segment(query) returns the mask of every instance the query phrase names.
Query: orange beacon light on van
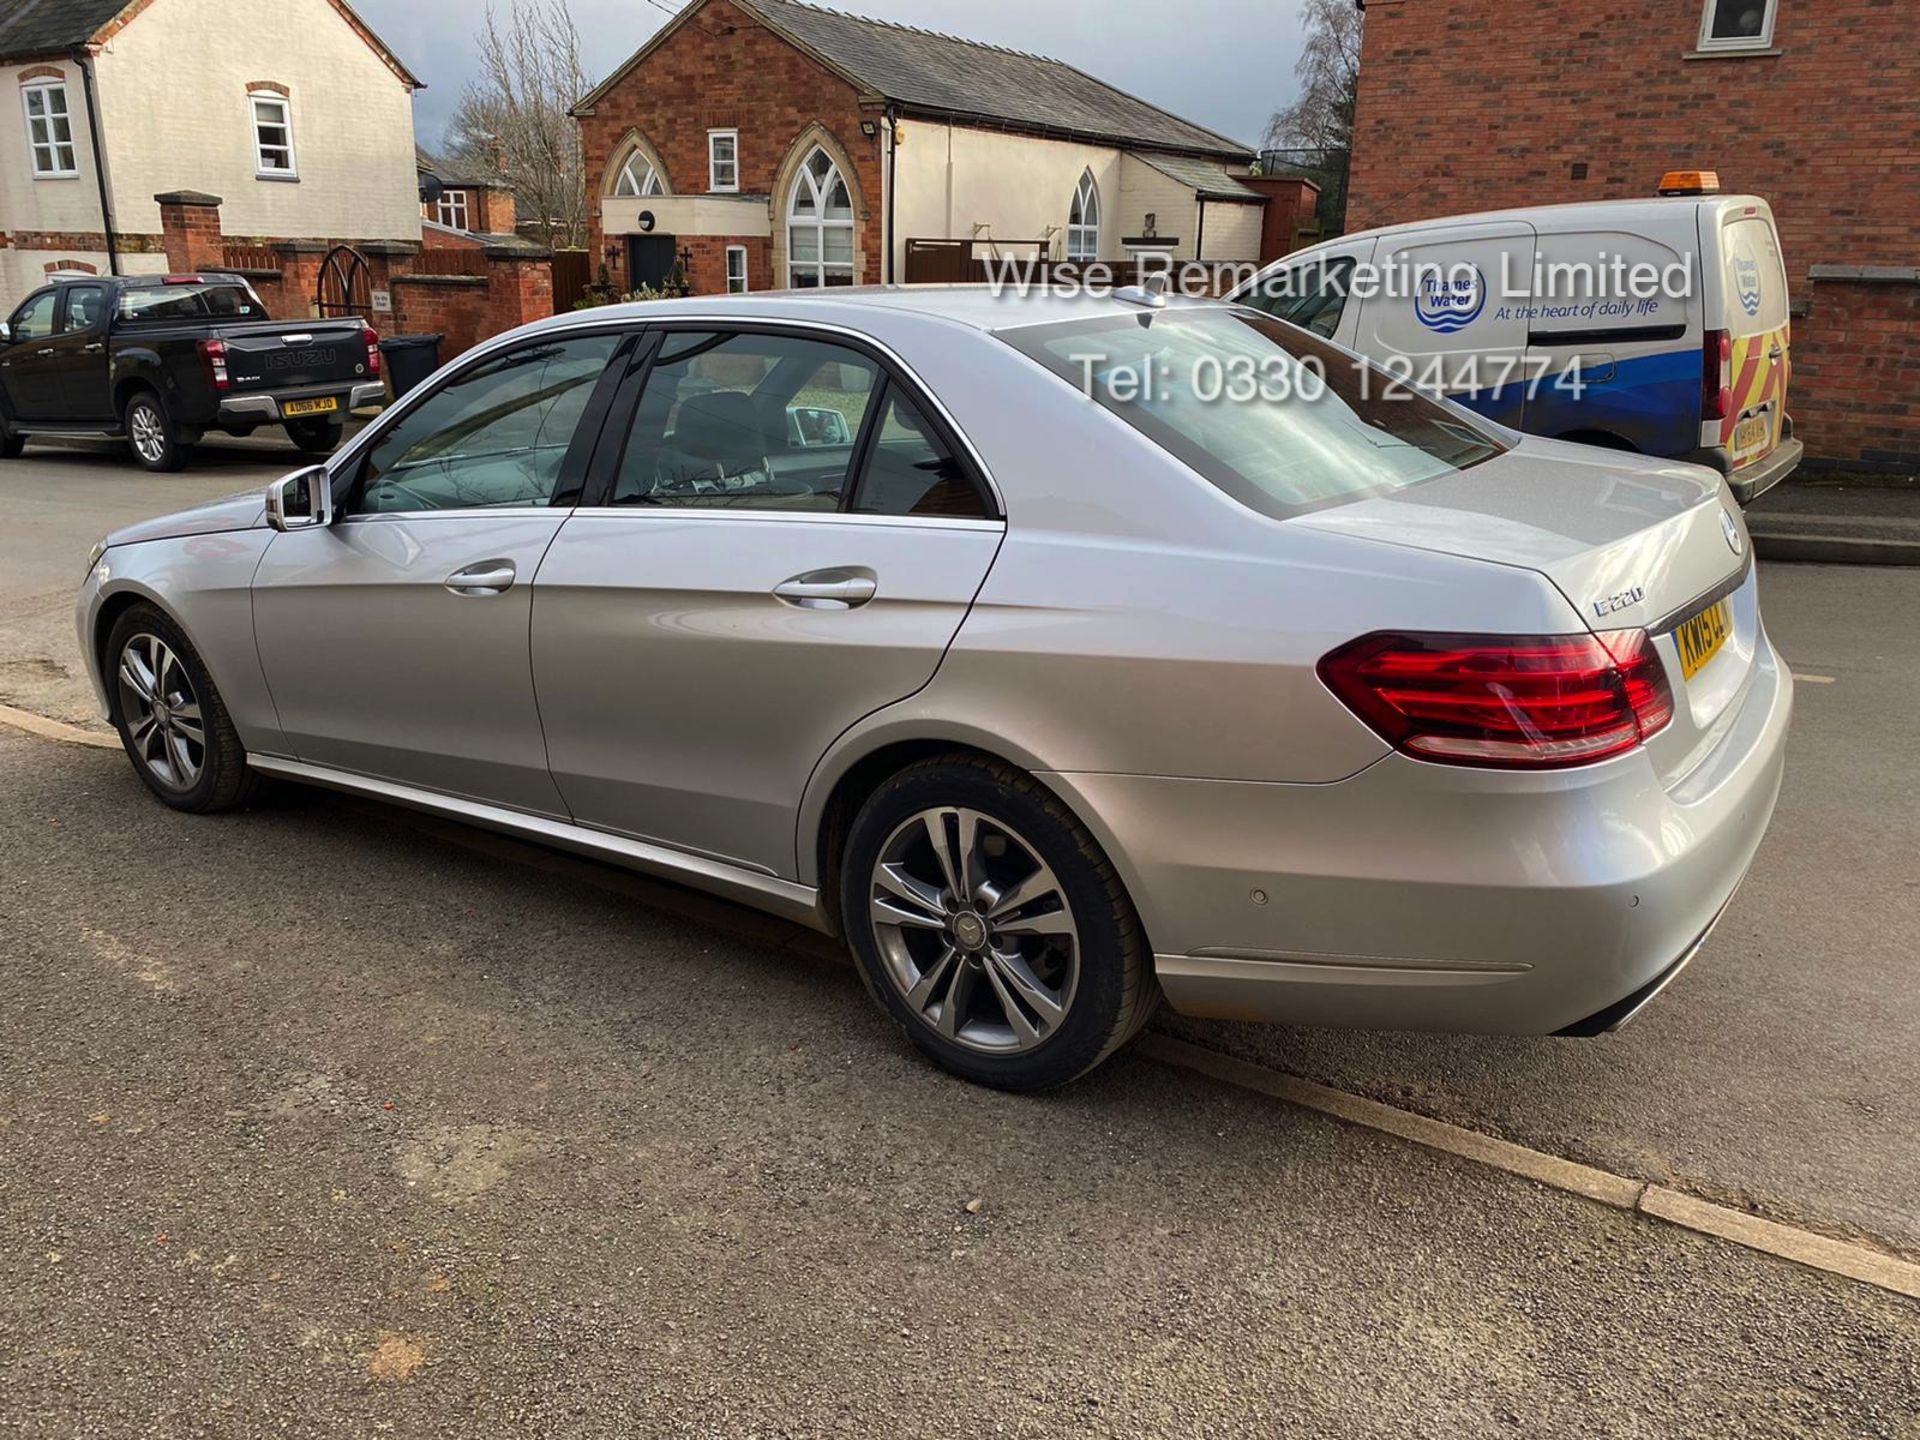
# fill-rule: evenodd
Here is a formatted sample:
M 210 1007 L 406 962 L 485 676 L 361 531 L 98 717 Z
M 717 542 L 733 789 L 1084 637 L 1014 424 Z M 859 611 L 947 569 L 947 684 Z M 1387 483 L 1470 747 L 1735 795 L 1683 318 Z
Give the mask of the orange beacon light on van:
M 1668 172 L 1661 180 L 1658 192 L 1661 196 L 1707 195 L 1720 193 L 1721 186 L 1717 171 L 1680 171 Z

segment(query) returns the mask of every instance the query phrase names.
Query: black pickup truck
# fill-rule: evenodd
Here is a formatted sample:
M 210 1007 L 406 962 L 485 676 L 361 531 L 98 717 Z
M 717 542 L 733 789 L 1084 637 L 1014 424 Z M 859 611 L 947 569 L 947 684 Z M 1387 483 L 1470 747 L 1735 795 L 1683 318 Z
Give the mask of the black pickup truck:
M 359 318 L 280 323 L 270 320 L 261 301 L 243 279 L 220 274 L 159 277 L 67 277 L 33 293 L 0 328 L 0 457 L 17 458 L 28 436 L 106 436 L 126 439 L 137 463 L 154 472 L 181 469 L 186 449 L 211 429 L 242 436 L 262 426 L 281 425 L 299 450 L 320 456 L 335 449 L 351 410 L 384 399 L 378 336 Z

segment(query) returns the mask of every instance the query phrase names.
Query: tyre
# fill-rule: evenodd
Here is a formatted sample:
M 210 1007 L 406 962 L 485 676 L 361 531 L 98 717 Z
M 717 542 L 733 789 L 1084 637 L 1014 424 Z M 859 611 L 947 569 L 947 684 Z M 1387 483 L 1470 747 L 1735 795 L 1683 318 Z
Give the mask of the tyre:
M 285 431 L 297 450 L 309 455 L 318 456 L 331 455 L 340 445 L 344 432 L 343 422 L 322 419 L 302 419 L 285 422 Z
M 1029 1092 L 1059 1086 L 1087 1073 L 1135 1037 L 1158 1003 L 1159 993 L 1142 927 L 1119 877 L 1095 841 L 1058 799 L 1031 777 L 986 757 L 958 754 L 917 763 L 883 785 L 864 805 L 849 832 L 840 882 L 844 928 L 867 985 L 922 1052 L 953 1074 L 999 1089 Z
M 148 471 L 163 473 L 181 470 L 185 460 L 185 447 L 163 399 L 152 390 L 139 390 L 129 398 L 123 412 L 123 423 L 131 452 L 138 463 Z
M 26 437 L 14 431 L 3 415 L 0 415 L 0 459 L 16 459 L 22 456 L 26 443 Z
M 191 813 L 213 813 L 242 805 L 255 791 L 258 779 L 246 765 L 244 748 L 204 664 L 177 625 L 159 609 L 144 603 L 129 608 L 113 625 L 104 653 L 113 722 L 137 774 L 160 800 L 175 809 Z

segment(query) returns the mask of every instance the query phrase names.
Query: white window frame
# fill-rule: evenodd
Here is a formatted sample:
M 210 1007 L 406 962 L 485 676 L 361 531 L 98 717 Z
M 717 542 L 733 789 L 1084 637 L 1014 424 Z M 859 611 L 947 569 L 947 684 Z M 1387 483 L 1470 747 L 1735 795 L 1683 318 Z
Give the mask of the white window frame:
M 857 211 L 844 220 L 827 218 L 826 208 L 836 180 L 847 190 L 850 212 L 853 208 L 852 189 L 833 155 L 822 146 L 811 146 L 794 175 L 788 191 L 784 222 L 787 249 L 786 262 L 788 288 L 800 288 L 795 277 L 802 273 L 811 273 L 818 288 L 827 289 L 827 274 L 845 274 L 848 287 L 859 279 L 859 235 Z M 797 261 L 794 256 L 793 235 L 800 227 L 818 231 L 818 258 L 813 261 Z M 828 231 L 846 231 L 851 238 L 851 261 L 828 261 L 826 239 Z M 816 182 L 811 173 L 812 160 L 817 153 L 829 162 L 830 169 L 825 184 Z M 804 187 L 814 196 L 814 215 L 796 214 L 795 201 Z
M 291 99 L 272 91 L 253 91 L 248 94 L 248 117 L 256 165 L 256 178 L 266 180 L 296 180 L 299 174 Z M 284 147 L 262 145 L 260 130 L 263 123 L 258 108 L 263 105 L 279 106 L 282 118 L 279 126 L 285 130 L 286 142 Z M 284 169 L 270 166 L 265 162 L 268 149 L 278 150 L 283 148 L 286 154 L 288 164 Z
M 465 232 L 470 231 L 470 194 L 465 188 L 454 188 L 443 191 L 436 207 L 436 221 L 443 226 Z
M 31 173 L 35 179 L 76 179 L 80 175 L 77 136 L 74 128 L 70 94 L 65 80 L 40 79 L 20 86 L 26 137 L 29 147 Z M 30 96 L 37 93 L 45 97 L 42 102 L 43 114 L 37 117 L 32 114 Z M 66 122 L 68 140 L 61 142 L 53 129 L 56 118 Z M 37 120 L 44 124 L 47 138 L 44 142 L 34 139 L 34 126 Z M 63 168 L 59 164 L 62 150 L 69 152 L 71 164 Z M 47 151 L 52 164 L 44 169 L 41 163 L 41 151 Z M 57 93 L 61 109 L 57 117 L 52 107 L 53 96 Z
M 1101 218 L 1101 204 L 1098 187 L 1091 171 L 1087 170 L 1077 183 L 1069 214 L 1069 222 L 1066 228 L 1066 260 L 1081 263 L 1097 261 L 1099 257 Z M 1077 214 L 1082 217 L 1077 223 L 1073 217 Z
M 728 245 L 725 250 L 727 294 L 744 294 L 750 291 L 748 260 L 748 252 L 746 246 Z M 738 270 L 736 275 L 736 256 L 738 260 Z
M 1757 0 L 1765 9 L 1760 35 L 1756 36 L 1715 38 L 1712 34 L 1713 20 L 1722 0 L 1705 0 L 1700 30 L 1698 47 L 1701 52 L 1719 53 L 1767 50 L 1772 48 L 1779 0 Z
M 708 133 L 709 193 L 738 193 L 740 189 L 740 156 L 739 133 L 738 129 L 710 129 Z M 723 160 L 717 155 L 717 145 L 721 140 L 731 141 L 731 159 Z M 721 182 L 720 174 L 722 166 L 730 167 L 731 179 L 725 183 Z

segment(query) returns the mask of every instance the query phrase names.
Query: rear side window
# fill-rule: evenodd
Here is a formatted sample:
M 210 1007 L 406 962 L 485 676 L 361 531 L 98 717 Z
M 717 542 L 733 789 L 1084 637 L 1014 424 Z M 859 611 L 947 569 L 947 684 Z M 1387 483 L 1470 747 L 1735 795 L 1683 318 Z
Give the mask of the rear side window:
M 981 496 L 955 454 L 917 405 L 897 386 L 889 386 L 883 408 L 877 419 L 852 507 L 853 513 L 898 516 L 933 516 L 974 519 L 987 518 Z
M 1743 218 L 1725 226 L 1723 241 L 1728 327 L 1737 337 L 1776 331 L 1788 323 L 1789 312 L 1786 274 L 1774 227 L 1762 217 Z
M 1345 311 L 1356 263 L 1353 257 L 1338 257 L 1322 262 L 1314 262 L 1295 270 L 1281 272 L 1259 283 L 1239 299 L 1240 303 L 1330 339 L 1336 334 Z
M 533 345 L 498 356 L 457 375 L 388 430 L 370 450 L 356 499 L 348 508 L 354 513 L 405 513 L 451 509 L 540 506 L 552 503 L 565 459 L 593 393 L 622 338 L 617 335 L 593 335 Z
M 1506 451 L 1503 443 L 1459 410 L 1435 403 L 1321 340 L 1241 309 L 1184 309 L 1026 327 L 1001 332 L 1002 339 L 1084 393 L 1240 502 L 1277 519 L 1394 491 L 1476 465 Z
M 72 287 L 67 292 L 66 307 L 63 329 L 65 333 L 87 332 L 97 327 L 104 318 L 106 307 L 106 291 L 102 286 L 81 285 Z

